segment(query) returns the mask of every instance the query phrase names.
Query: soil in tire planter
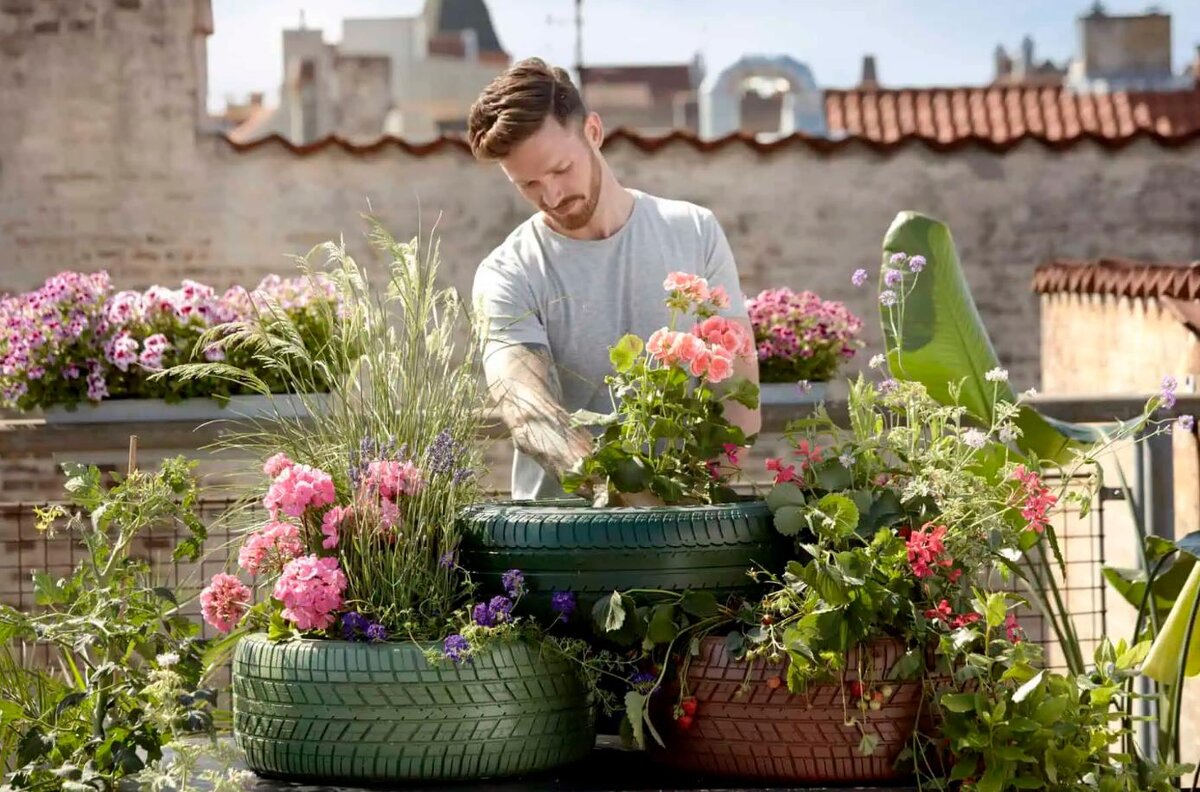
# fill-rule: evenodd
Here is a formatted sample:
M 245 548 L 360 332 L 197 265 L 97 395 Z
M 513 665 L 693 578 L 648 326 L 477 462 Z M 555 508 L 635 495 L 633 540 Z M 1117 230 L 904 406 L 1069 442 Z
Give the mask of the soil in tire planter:
M 464 540 L 460 563 L 488 593 L 499 593 L 503 571 L 515 568 L 524 572 L 528 592 L 521 605 L 537 616 L 550 615 L 550 597 L 554 591 L 573 591 L 579 599 L 579 615 L 586 615 L 597 598 L 615 590 L 646 589 L 710 591 L 720 599 L 735 593 L 749 593 L 756 588 L 746 572 L 758 565 L 777 573 L 790 555 L 790 541 L 776 532 L 769 509 L 762 500 L 704 506 L 595 509 L 582 500 L 481 504 L 467 509 L 462 516 Z
M 271 644 L 264 634 L 252 634 L 238 642 L 233 661 L 234 742 L 245 751 L 248 766 L 258 773 L 276 777 L 373 781 L 474 779 L 527 774 L 580 760 L 592 750 L 595 740 L 593 704 L 573 662 L 541 654 L 539 648 L 524 642 L 497 644 L 462 665 L 428 663 L 420 647 L 411 643 L 364 644 L 341 641 L 302 640 Z
M 869 645 L 871 674 L 861 681 L 868 691 L 880 689 L 885 683 L 894 689 L 878 711 L 861 712 L 852 694 L 839 683 L 811 684 L 805 694 L 791 694 L 786 685 L 786 664 L 755 663 L 751 668 L 727 655 L 724 639 L 710 636 L 702 640 L 700 655 L 691 659 L 687 674 L 689 692 L 698 702 L 691 728 L 683 730 L 664 707 L 656 722 L 667 748 L 650 747 L 655 758 L 674 767 L 700 773 L 791 782 L 841 783 L 887 781 L 911 777 L 911 772 L 895 769 L 897 756 L 909 746 L 920 713 L 923 687 L 922 681 L 881 681 L 884 675 L 905 651 L 901 642 L 881 640 Z M 864 733 L 874 735 L 879 741 L 873 756 L 861 756 L 858 749 Z M 847 665 L 846 681 L 857 681 L 857 662 L 853 652 Z M 847 718 L 857 718 L 860 726 L 846 726 Z

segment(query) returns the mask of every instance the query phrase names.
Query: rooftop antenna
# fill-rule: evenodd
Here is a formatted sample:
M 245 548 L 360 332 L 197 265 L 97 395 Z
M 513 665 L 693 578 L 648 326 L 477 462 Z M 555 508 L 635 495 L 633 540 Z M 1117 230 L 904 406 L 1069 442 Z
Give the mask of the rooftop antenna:
M 305 10 L 301 7 L 299 14 L 300 18 L 299 23 L 299 30 L 306 30 L 306 23 Z

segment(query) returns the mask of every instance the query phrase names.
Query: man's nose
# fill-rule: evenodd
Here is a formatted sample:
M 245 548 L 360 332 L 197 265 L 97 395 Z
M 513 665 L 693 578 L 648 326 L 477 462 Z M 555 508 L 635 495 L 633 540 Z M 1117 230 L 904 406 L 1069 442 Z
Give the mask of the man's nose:
M 564 192 L 556 182 L 548 182 L 543 189 L 543 201 L 546 206 L 552 208 L 556 208 L 562 200 Z

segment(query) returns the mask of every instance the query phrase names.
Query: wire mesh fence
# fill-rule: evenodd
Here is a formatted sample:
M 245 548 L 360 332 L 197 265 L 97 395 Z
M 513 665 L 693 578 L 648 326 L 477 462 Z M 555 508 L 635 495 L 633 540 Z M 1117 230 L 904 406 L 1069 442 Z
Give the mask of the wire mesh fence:
M 1054 565 L 1066 605 L 1072 616 L 1085 659 L 1090 657 L 1106 630 L 1106 595 L 1103 577 L 1105 504 L 1120 495 L 1097 485 L 1091 476 L 1079 476 L 1068 484 L 1092 496 L 1092 507 L 1086 514 L 1072 501 L 1059 510 L 1055 523 L 1066 575 Z M 38 530 L 36 509 L 51 503 L 0 503 L 0 602 L 25 611 L 37 609 L 32 573 L 44 569 L 52 578 L 67 577 L 87 552 L 78 537 L 62 530 L 49 534 Z M 183 613 L 201 625 L 203 637 L 216 637 L 216 630 L 202 621 L 198 593 L 217 571 L 235 571 L 239 531 L 234 520 L 220 519 L 235 503 L 228 499 L 207 499 L 199 502 L 199 514 L 210 530 L 204 557 L 194 563 L 178 562 L 170 556 L 181 536 L 170 530 L 151 530 L 136 540 L 130 554 L 150 562 L 156 585 L 168 586 L 175 591 Z M 1064 656 L 1043 616 L 1030 606 L 1017 611 L 1028 639 L 1042 644 L 1050 667 L 1065 668 Z M 228 666 L 216 671 L 211 681 L 220 690 L 228 690 Z M 242 517 L 254 520 L 257 510 L 251 509 Z M 31 647 L 35 658 L 45 659 L 46 655 Z

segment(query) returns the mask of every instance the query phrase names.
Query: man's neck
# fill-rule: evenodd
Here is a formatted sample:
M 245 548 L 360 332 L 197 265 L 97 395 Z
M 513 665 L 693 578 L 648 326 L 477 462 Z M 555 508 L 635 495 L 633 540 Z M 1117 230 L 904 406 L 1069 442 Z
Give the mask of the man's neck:
M 600 194 L 595 212 L 589 222 L 581 228 L 570 230 L 560 228 L 547 217 L 553 229 L 565 236 L 582 241 L 592 241 L 605 239 L 614 235 L 627 223 L 632 213 L 635 199 L 631 193 L 620 185 L 610 173 L 606 173 L 602 181 Z

